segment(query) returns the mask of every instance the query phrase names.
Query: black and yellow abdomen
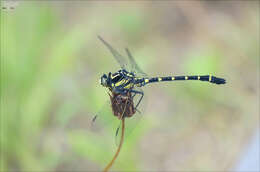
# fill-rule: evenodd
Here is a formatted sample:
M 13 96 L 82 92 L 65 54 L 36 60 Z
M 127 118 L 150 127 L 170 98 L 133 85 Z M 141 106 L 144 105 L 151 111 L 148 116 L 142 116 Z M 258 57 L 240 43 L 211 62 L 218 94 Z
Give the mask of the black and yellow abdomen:
M 216 77 L 211 75 L 204 75 L 200 76 L 196 75 L 197 76 L 178 76 L 160 77 L 146 78 L 140 79 L 137 81 L 137 85 L 142 86 L 143 86 L 149 83 L 159 82 L 166 81 L 175 81 L 190 80 L 194 80 L 205 81 L 216 84 L 224 84 L 226 83 L 225 79 Z

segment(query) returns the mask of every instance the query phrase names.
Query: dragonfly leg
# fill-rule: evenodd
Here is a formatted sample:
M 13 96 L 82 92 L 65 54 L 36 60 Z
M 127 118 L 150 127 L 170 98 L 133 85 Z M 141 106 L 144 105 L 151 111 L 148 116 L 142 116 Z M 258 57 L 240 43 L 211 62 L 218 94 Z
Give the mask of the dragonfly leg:
M 137 105 L 135 107 L 136 110 L 139 105 L 142 99 L 143 99 L 144 93 L 140 91 L 134 90 L 130 89 L 132 90 L 129 90 L 130 92 L 136 94 L 134 96 L 137 94 L 141 95 L 140 99 L 138 101 Z
M 135 109 L 138 113 L 141 113 L 137 108 L 136 106 Z M 135 97 L 137 93 L 133 93 L 135 94 L 131 97 L 134 98 Z M 141 101 L 141 100 L 140 99 L 140 101 Z
M 137 109 L 137 107 L 138 107 L 140 103 L 143 98 L 144 94 L 143 92 L 131 89 L 115 89 L 114 91 L 121 94 L 127 94 L 129 92 L 134 94 L 132 97 L 132 98 L 136 96 L 137 94 L 141 95 L 140 99 L 138 101 L 137 105 L 135 106 L 135 110 L 137 110 L 139 112 Z
M 133 95 L 132 96 L 133 99 L 135 97 L 137 93 L 133 93 L 135 94 Z
M 119 88 L 115 88 L 114 87 L 113 92 L 121 94 L 126 94 L 128 90 L 126 89 Z

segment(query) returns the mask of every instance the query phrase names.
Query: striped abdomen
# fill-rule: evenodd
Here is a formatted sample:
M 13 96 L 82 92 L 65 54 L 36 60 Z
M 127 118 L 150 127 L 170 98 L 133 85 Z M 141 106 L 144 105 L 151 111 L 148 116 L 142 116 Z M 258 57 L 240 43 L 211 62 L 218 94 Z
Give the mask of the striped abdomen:
M 180 80 L 178 81 L 185 80 L 197 80 L 210 82 L 216 84 L 224 84 L 226 83 L 225 79 L 216 77 L 211 75 L 204 75 L 202 76 L 178 76 L 162 77 L 145 78 L 144 78 L 140 80 L 138 81 L 140 81 L 142 86 L 147 84 L 150 83 L 165 81 L 176 81 Z

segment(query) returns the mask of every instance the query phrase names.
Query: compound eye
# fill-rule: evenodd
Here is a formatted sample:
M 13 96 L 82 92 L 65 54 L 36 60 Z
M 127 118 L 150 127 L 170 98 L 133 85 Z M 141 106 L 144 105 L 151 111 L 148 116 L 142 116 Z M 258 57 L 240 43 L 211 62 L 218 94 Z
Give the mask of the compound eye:
M 102 78 L 106 79 L 107 77 L 107 75 L 105 74 L 103 74 Z
M 107 84 L 107 76 L 104 74 L 101 78 L 100 83 L 101 81 L 101 85 L 106 86 Z

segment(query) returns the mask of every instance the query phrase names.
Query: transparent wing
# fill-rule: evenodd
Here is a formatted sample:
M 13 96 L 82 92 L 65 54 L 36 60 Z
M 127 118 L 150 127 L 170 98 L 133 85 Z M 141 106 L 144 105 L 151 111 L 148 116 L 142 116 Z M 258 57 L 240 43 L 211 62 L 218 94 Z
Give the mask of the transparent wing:
M 131 65 L 131 69 L 134 70 L 130 72 L 133 72 L 140 76 L 144 77 L 148 77 L 148 75 L 144 72 L 143 71 L 138 65 L 131 54 L 128 48 L 125 49 L 129 59 Z
M 134 73 L 135 75 L 143 77 L 147 77 L 147 74 L 143 72 L 139 66 L 138 66 L 130 52 L 127 48 L 125 49 L 127 54 L 127 58 L 118 53 L 110 44 L 105 41 L 102 37 L 98 36 L 98 37 L 101 41 L 110 51 L 112 53 L 114 57 L 121 67 L 121 68 Z M 121 134 L 121 129 L 122 125 L 121 124 L 121 120 L 114 116 L 111 109 L 111 102 L 109 102 L 108 105 L 111 111 L 110 114 L 109 119 L 107 119 L 107 116 L 102 119 L 104 115 L 101 115 L 99 112 L 97 116 L 93 118 L 94 124 L 98 120 L 104 121 L 101 125 L 107 125 L 111 126 L 112 124 L 113 132 L 109 133 L 112 137 L 114 134 L 117 145 L 119 145 Z M 130 135 L 137 125 L 142 117 L 142 113 L 144 108 L 144 102 L 145 101 L 141 100 L 136 112 L 133 116 L 129 118 L 125 118 L 126 127 L 125 128 L 125 135 L 124 139 L 125 139 Z M 134 97 L 134 103 L 136 106 L 142 97 L 142 95 L 137 93 Z M 143 91 L 139 88 L 135 88 L 138 92 L 143 94 Z M 112 121 L 111 123 L 111 118 L 113 119 Z
M 122 125 L 121 120 L 113 114 L 111 106 L 111 100 L 109 100 L 103 105 L 101 109 L 98 113 L 94 114 L 92 119 L 90 122 L 90 130 L 98 136 L 96 137 L 104 137 L 104 140 L 112 140 L 112 144 L 116 145 L 117 146 L 119 145 L 122 131 L 121 132 Z M 124 139 L 125 141 L 130 134 L 131 134 L 138 124 L 142 118 L 143 114 L 142 115 L 144 104 L 143 106 L 144 102 L 142 100 L 140 104 L 139 104 L 138 108 L 133 116 L 128 118 L 126 116 L 125 121 L 125 132 Z M 135 106 L 139 101 L 141 97 L 141 95 L 140 94 L 136 94 L 133 99 Z M 138 91 L 142 92 L 142 90 L 138 88 Z
M 119 64 L 121 68 L 134 73 L 135 75 L 143 77 L 147 77 L 148 75 L 144 72 L 141 69 L 137 64 L 130 52 L 127 48 L 125 49 L 127 54 L 128 59 L 120 54 L 108 43 L 100 36 L 97 37 L 103 42 L 103 43 L 110 51 L 113 55 L 116 60 Z
M 120 54 L 113 48 L 112 47 L 109 43 L 108 43 L 100 36 L 98 36 L 98 37 L 110 51 L 113 55 L 117 62 L 118 62 L 122 69 L 126 69 L 126 71 L 128 67 L 127 66 L 128 64 L 127 59 Z
M 92 118 L 89 122 L 89 128 L 90 126 L 89 132 L 85 132 L 83 133 L 86 137 L 86 143 L 89 143 L 88 144 L 85 149 L 86 149 L 88 154 L 91 158 L 93 160 L 99 164 L 102 169 L 111 159 L 111 157 L 113 157 L 117 147 L 115 143 L 114 137 L 115 131 L 117 127 L 119 122 L 118 118 L 114 116 L 111 107 L 111 103 L 109 99 L 101 108 L 97 113 L 93 114 L 91 114 Z M 101 171 L 101 168 L 100 170 L 97 171 Z
M 126 141 L 131 134 L 134 133 L 135 128 L 136 128 L 142 119 L 142 114 L 141 114 L 137 112 L 133 117 L 129 118 L 125 118 L 125 126 L 124 137 L 124 141 Z M 120 142 L 122 131 L 122 121 L 119 121 L 118 124 L 118 126 L 115 131 L 115 143 L 118 147 Z
M 111 135 L 112 135 L 114 128 L 118 127 L 117 126 L 118 121 L 117 117 L 114 116 L 111 108 L 111 104 L 110 100 L 108 100 L 97 113 L 93 114 L 93 117 L 91 121 L 90 122 L 90 127 L 91 131 L 96 132 L 100 134 L 108 133 L 106 134 Z M 110 131 L 111 133 L 108 132 Z

